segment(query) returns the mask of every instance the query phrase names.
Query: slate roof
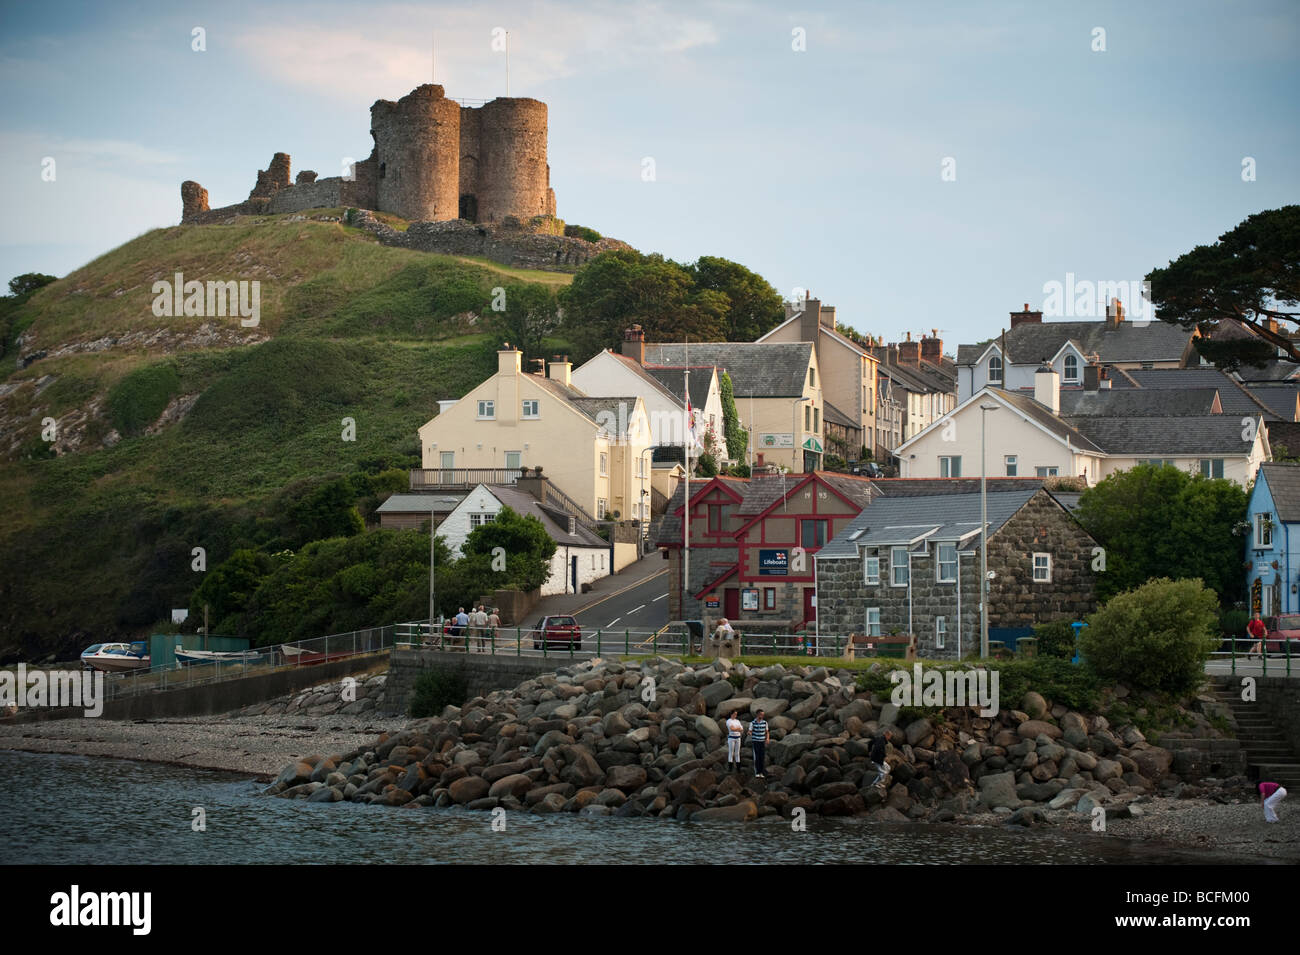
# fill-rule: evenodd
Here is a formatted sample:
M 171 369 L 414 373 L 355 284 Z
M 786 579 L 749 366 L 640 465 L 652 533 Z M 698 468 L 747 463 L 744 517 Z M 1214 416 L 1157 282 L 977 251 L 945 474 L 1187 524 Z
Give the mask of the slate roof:
M 1293 361 L 1277 359 L 1267 362 L 1261 367 L 1242 364 L 1236 373 L 1244 382 L 1267 381 L 1279 381 L 1286 380 L 1294 376 L 1300 376 L 1300 365 Z
M 571 404 L 599 424 L 603 413 L 611 416 L 605 420 L 612 420 L 616 430 L 621 432 L 629 422 L 634 411 L 637 400 L 637 396 L 619 396 L 615 397 L 573 397 L 568 399 Z
M 644 355 L 647 366 L 661 365 L 681 367 L 687 365 L 714 365 L 720 372 L 726 371 L 732 379 L 734 396 L 759 398 L 778 397 L 796 398 L 802 396 L 813 354 L 813 343 L 646 343 Z
M 1068 440 L 1071 446 L 1084 451 L 1102 453 L 1104 449 L 1073 423 L 1053 415 L 1049 410 L 1025 393 L 990 388 L 989 390 L 1021 412 L 1030 419 L 1064 440 Z M 1080 417 L 1080 421 L 1095 420 Z
M 980 530 L 981 495 L 978 493 L 915 496 L 881 497 L 866 508 L 817 554 L 818 560 L 857 558 L 860 546 L 878 546 L 904 543 L 923 536 L 938 540 L 956 540 Z M 990 535 L 994 534 L 1038 492 L 1038 488 L 1023 488 L 1018 490 L 987 493 L 987 512 Z
M 1128 369 L 1127 374 L 1143 389 L 1185 389 L 1214 387 L 1219 391 L 1221 406 L 1225 415 L 1236 415 L 1265 413 L 1270 420 L 1276 418 L 1276 414 L 1253 396 L 1238 382 L 1217 368 L 1188 368 L 1184 369 Z
M 449 512 L 462 502 L 464 496 L 451 496 L 439 494 L 407 493 L 393 493 L 376 509 L 379 514 L 401 513 Z
M 1182 358 L 1193 333 L 1174 324 L 1158 321 L 1122 321 L 1113 327 L 1105 319 L 1089 321 L 1057 321 L 1038 323 L 1023 323 L 997 337 L 978 344 L 958 346 L 957 365 L 974 365 L 995 340 L 1000 346 L 1005 338 L 1006 358 L 1018 365 L 1036 363 L 1055 355 L 1068 340 L 1085 356 L 1096 354 L 1102 363 L 1176 360 Z
M 1216 404 L 1217 388 L 1161 389 L 1127 389 L 1079 390 L 1062 390 L 1060 394 L 1060 410 L 1063 417 L 1083 416 L 1168 415 L 1204 415 L 1216 413 L 1220 406 Z
M 1266 424 L 1270 447 L 1275 451 L 1280 446 L 1285 447 L 1288 452 L 1300 451 L 1300 423 L 1279 421 Z
M 905 496 L 923 496 L 951 494 L 978 493 L 980 489 L 980 478 L 876 478 L 871 482 L 881 494 L 888 497 Z M 989 493 L 1018 490 L 1036 490 L 1044 485 L 1043 479 L 1034 477 L 987 477 L 987 489 Z
M 683 538 L 683 530 L 681 517 L 677 512 L 683 507 L 685 482 L 680 480 L 659 521 L 651 528 L 651 539 L 660 546 L 682 543 Z M 725 476 L 719 476 L 719 480 L 730 486 L 740 494 L 744 495 L 746 486 L 750 483 L 748 479 Z M 705 485 L 706 480 L 692 481 L 692 498 Z
M 1260 466 L 1260 472 L 1266 479 L 1279 520 L 1286 522 L 1300 522 L 1300 464 L 1278 463 L 1265 463 Z
M 568 530 L 568 515 L 541 504 L 533 496 L 510 485 L 484 485 L 503 504 L 521 515 L 537 517 L 557 545 L 564 546 L 594 547 L 608 549 L 609 543 L 581 524 L 576 522 L 574 533 Z
M 1216 415 L 1097 417 L 1076 417 L 1068 420 L 1109 455 L 1135 455 L 1145 458 L 1170 456 L 1205 455 L 1243 456 L 1249 453 L 1253 442 L 1242 439 L 1243 426 L 1240 416 L 1231 414 Z
M 923 362 L 917 366 L 901 364 L 889 364 L 882 362 L 879 367 L 878 374 L 889 378 L 899 385 L 911 391 L 921 393 L 938 392 L 945 393 L 955 390 L 955 375 L 949 376 L 931 363 Z
M 856 429 L 860 430 L 862 426 L 860 422 L 856 422 L 829 402 L 830 401 L 823 401 L 824 411 L 824 421 L 828 424 L 834 424 L 841 427 Z
M 1247 382 L 1243 386 L 1250 395 L 1273 411 L 1284 421 L 1297 421 L 1297 403 L 1300 398 L 1300 381 L 1276 381 L 1274 382 Z
M 680 377 L 678 383 L 679 387 L 674 390 L 666 387 L 658 378 L 650 373 L 635 359 L 612 350 L 607 350 L 608 353 L 636 374 L 650 388 L 656 390 L 666 397 L 675 398 L 680 402 Z
M 684 367 L 655 365 L 642 368 L 643 372 L 654 379 L 664 391 L 668 392 L 678 404 L 683 404 Z M 690 367 L 690 400 L 693 408 L 703 409 L 706 405 L 714 371 L 713 365 L 702 366 L 694 365 Z

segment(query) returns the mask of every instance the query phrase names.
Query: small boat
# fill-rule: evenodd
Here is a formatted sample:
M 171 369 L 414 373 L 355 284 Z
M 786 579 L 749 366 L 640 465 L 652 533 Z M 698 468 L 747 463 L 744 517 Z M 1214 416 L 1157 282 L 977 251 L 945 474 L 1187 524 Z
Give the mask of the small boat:
M 264 652 L 251 650 L 239 651 L 221 651 L 187 650 L 177 644 L 175 651 L 175 657 L 178 663 L 182 665 L 204 663 L 202 664 L 223 663 L 253 663 L 260 662 L 265 656 Z
M 147 644 L 143 641 L 131 643 L 108 643 L 93 645 L 81 654 L 81 660 L 84 666 L 106 672 L 123 672 L 150 669 L 150 660 Z

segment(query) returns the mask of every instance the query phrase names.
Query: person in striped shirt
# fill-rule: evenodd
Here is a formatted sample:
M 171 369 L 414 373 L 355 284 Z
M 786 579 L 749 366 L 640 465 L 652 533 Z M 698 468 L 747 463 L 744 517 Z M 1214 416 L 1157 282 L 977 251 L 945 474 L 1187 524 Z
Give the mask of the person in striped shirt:
M 751 723 L 749 729 L 754 758 L 754 769 L 756 778 L 765 778 L 764 771 L 765 767 L 764 763 L 765 747 L 768 740 L 768 724 L 765 718 L 765 711 L 761 709 L 756 712 L 756 718 Z

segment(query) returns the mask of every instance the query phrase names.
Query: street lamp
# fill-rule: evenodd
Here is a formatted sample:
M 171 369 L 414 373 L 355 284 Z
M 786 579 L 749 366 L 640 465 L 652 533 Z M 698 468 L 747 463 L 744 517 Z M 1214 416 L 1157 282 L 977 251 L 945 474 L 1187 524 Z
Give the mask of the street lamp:
M 792 407 L 792 471 L 798 473 L 802 473 L 802 467 L 795 468 L 799 463 L 799 458 L 798 453 L 800 449 L 797 439 L 798 427 L 798 408 L 803 402 L 816 400 L 811 396 L 804 396 L 794 400 Z
M 987 523 L 986 457 L 985 453 L 986 439 L 986 412 L 999 410 L 1000 405 L 981 403 L 979 407 L 981 415 L 981 522 L 980 573 L 981 654 L 981 659 L 988 658 L 988 613 L 987 606 L 988 592 L 987 547 Z
M 638 462 L 641 466 L 642 487 L 641 492 L 641 515 L 643 526 L 642 537 L 643 541 L 648 537 L 649 517 L 647 505 L 647 500 L 649 493 L 646 489 L 646 482 L 653 465 L 647 466 L 643 460 L 646 454 L 653 454 L 655 448 L 651 446 L 643 450 L 638 457 Z

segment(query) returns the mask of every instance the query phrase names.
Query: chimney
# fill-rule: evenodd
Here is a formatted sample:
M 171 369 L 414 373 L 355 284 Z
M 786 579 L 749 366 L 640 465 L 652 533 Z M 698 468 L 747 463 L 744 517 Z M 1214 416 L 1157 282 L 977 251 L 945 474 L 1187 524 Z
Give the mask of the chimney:
M 1108 367 L 1101 367 L 1099 386 L 1101 390 L 1107 390 L 1111 389 L 1113 383 L 1110 377 Z
M 638 324 L 634 324 L 625 330 L 621 351 L 622 355 L 631 358 L 639 364 L 644 365 L 644 355 L 645 337 L 643 327 Z
M 535 366 L 531 373 L 545 378 L 545 369 L 546 363 L 544 359 L 536 358 L 530 360 L 530 363 Z
M 834 306 L 821 306 L 820 319 L 821 325 L 832 330 L 836 330 L 836 323 L 835 316 L 836 310 Z
M 932 337 L 922 337 L 921 344 L 921 360 L 934 364 L 941 364 L 943 349 L 943 341 L 937 337 L 937 329 L 932 329 Z
M 498 374 L 518 376 L 521 372 L 522 362 L 522 354 L 519 350 L 513 348 L 507 341 L 498 352 Z
M 1107 306 L 1106 315 L 1107 328 L 1116 328 L 1124 319 L 1124 309 L 1122 304 L 1118 298 L 1112 298 L 1111 304 Z
M 562 356 L 554 356 L 549 364 L 549 378 L 560 381 L 565 387 L 571 387 L 571 379 L 572 365 L 567 355 Z
M 1058 375 L 1045 359 L 1035 373 L 1034 388 L 1034 400 L 1043 405 L 1054 415 L 1059 415 L 1060 405 L 1059 400 L 1060 380 Z
M 905 341 L 898 344 L 898 360 L 900 364 L 906 364 L 919 366 L 920 352 L 920 343 L 911 341 L 911 333 L 907 332 Z
M 1095 361 L 1090 361 L 1084 366 L 1083 383 L 1083 387 L 1085 391 L 1093 392 L 1098 391 L 1100 387 L 1101 371 L 1100 363 Z
M 528 494 L 540 503 L 546 504 L 546 494 L 548 479 L 540 474 L 539 471 L 531 471 L 520 476 L 515 483 L 515 487 L 522 492 Z
M 1022 312 L 1010 312 L 1010 327 L 1013 329 L 1019 325 L 1029 323 L 1038 324 L 1042 324 L 1042 311 L 1030 311 L 1029 304 L 1025 303 Z
M 817 343 L 819 338 L 820 313 L 821 307 L 819 300 L 809 297 L 804 301 L 804 310 L 800 316 L 800 341 Z

